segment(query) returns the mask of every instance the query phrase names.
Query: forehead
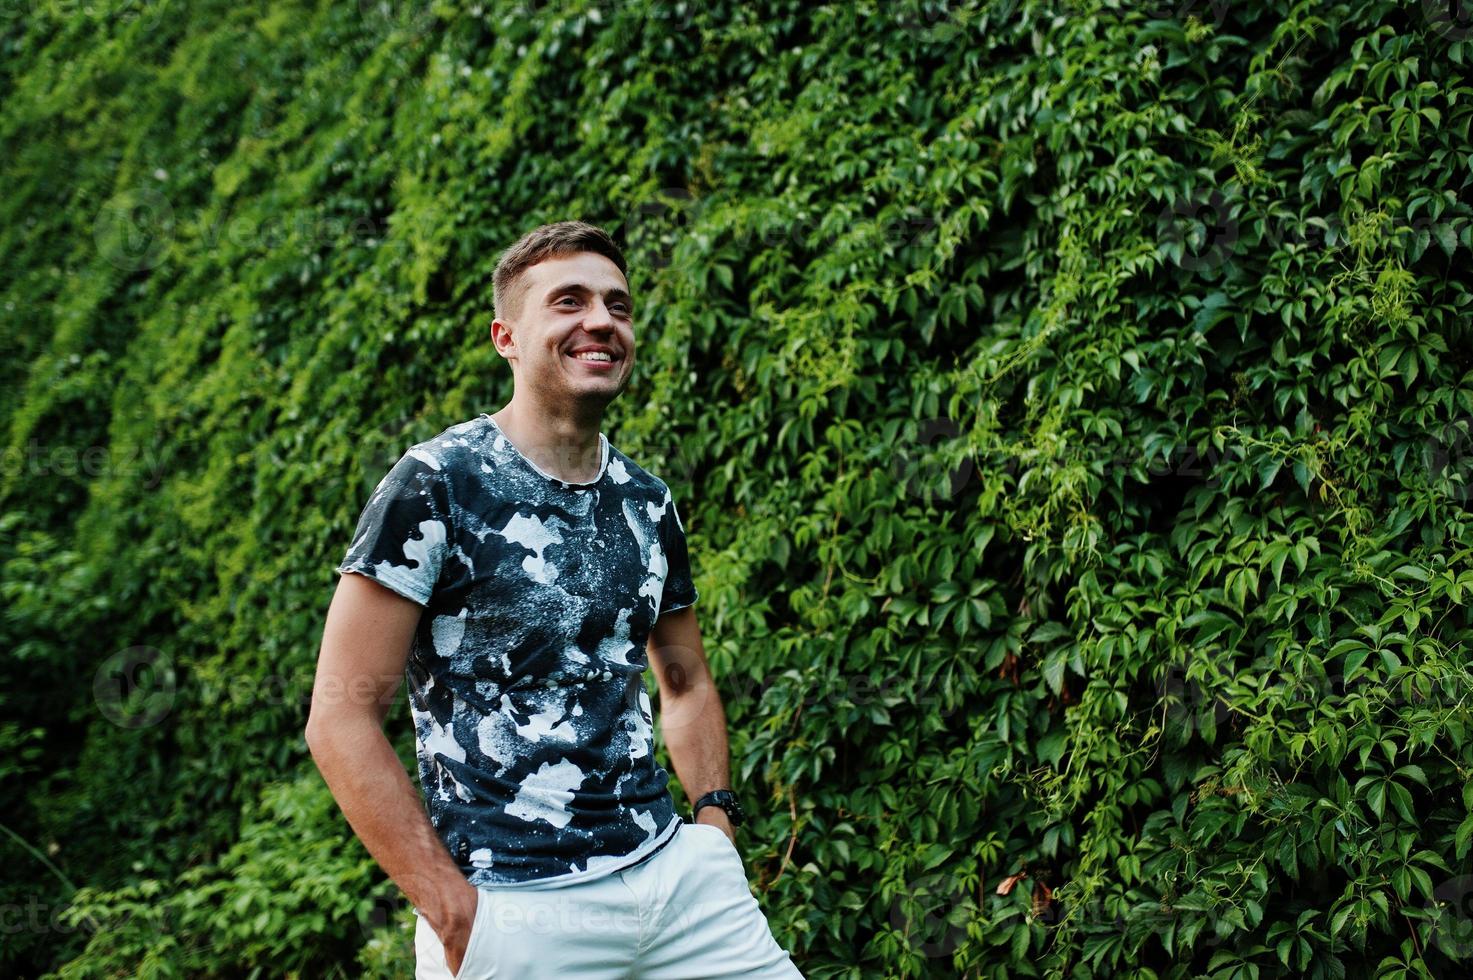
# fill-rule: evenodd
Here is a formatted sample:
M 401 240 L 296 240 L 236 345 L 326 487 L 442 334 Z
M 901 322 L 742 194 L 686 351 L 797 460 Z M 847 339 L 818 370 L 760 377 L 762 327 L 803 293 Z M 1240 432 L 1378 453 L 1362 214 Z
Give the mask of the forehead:
M 581 252 L 575 254 L 551 257 L 528 268 L 524 274 L 527 278 L 529 294 L 539 297 L 550 290 L 571 284 L 578 284 L 601 294 L 614 290 L 628 292 L 628 286 L 625 278 L 613 261 L 598 253 Z

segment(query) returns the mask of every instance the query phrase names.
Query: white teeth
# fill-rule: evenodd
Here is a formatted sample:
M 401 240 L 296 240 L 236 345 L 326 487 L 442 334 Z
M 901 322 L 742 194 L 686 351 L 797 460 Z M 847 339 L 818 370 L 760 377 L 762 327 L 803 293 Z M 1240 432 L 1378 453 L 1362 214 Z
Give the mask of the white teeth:
M 589 360 L 612 361 L 612 357 L 609 354 L 601 352 L 584 352 L 572 355 L 578 359 Z

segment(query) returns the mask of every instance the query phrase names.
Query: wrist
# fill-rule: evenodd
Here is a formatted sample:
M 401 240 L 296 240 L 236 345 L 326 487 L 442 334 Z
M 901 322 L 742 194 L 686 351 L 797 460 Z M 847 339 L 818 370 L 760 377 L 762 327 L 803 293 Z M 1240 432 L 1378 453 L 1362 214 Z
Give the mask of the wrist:
M 476 888 L 457 872 L 448 878 L 438 879 L 426 889 L 421 901 L 415 903 L 415 907 L 438 934 L 462 928 L 468 928 L 474 913 Z
M 708 806 L 703 808 L 691 819 L 691 823 L 699 823 L 711 825 L 730 830 L 734 825 L 724 810 L 716 806 Z
M 731 826 L 739 826 L 745 821 L 746 816 L 734 792 L 729 788 L 722 787 L 704 794 L 694 801 L 691 813 L 692 822 L 706 822 L 700 819 L 704 815 L 711 812 L 720 813 Z

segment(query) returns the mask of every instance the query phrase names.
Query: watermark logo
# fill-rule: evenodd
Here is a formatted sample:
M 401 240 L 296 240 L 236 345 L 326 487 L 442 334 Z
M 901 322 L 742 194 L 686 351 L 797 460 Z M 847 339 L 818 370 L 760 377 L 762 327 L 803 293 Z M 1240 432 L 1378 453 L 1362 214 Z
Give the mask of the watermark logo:
M 676 243 L 687 234 L 694 221 L 698 205 L 691 191 L 684 187 L 669 187 L 638 203 L 625 222 L 624 239 L 629 246 L 639 249 L 646 265 L 656 270 L 668 268 L 671 264 Z
M 373 493 L 384 502 L 408 501 L 421 498 L 422 480 L 413 477 L 416 471 L 436 471 L 426 460 L 439 458 L 433 447 L 417 449 L 418 464 L 412 456 L 408 461 L 404 458 L 417 443 L 412 434 L 413 418 L 401 414 L 367 432 L 359 447 L 364 475 L 376 481 Z
M 934 872 L 907 883 L 906 888 L 891 905 L 889 919 L 891 926 L 907 940 L 911 948 L 930 958 L 951 956 L 968 937 L 964 924 L 968 912 L 969 898 L 952 875 Z
M 104 661 L 95 674 L 93 686 L 94 698 L 105 717 L 116 725 L 126 728 L 146 728 L 158 723 L 171 711 L 175 700 L 177 685 L 172 660 L 167 654 L 151 646 L 133 646 L 115 653 Z
M 1225 197 L 1220 190 L 1214 188 L 1204 197 L 1191 196 L 1179 199 L 1161 209 L 1157 216 L 1158 239 L 1163 243 L 1165 253 L 1181 268 L 1196 271 L 1208 271 L 1222 265 L 1231 257 L 1239 236 L 1239 226 Z
M 1190 19 L 1194 18 L 1201 23 L 1209 24 L 1215 28 L 1220 26 L 1225 20 L 1230 0 L 1149 0 L 1140 7 L 1147 21 L 1173 21 L 1184 24 Z
M 24 446 L 14 446 L 0 451 L 0 473 L 7 476 L 21 474 L 37 478 L 59 477 L 92 479 L 126 477 L 140 479 L 140 485 L 147 489 L 155 489 L 163 479 L 166 464 L 161 446 L 127 448 L 95 444 L 80 448 L 67 445 L 44 445 L 33 436 Z
M 1431 905 L 1436 914 L 1431 929 L 1431 940 L 1442 952 L 1455 961 L 1464 962 L 1473 959 L 1473 875 L 1462 875 L 1443 882 L 1433 890 Z
M 437 890 L 436 883 L 426 876 L 409 871 L 397 880 L 389 878 L 373 895 L 368 914 L 359 921 L 365 938 L 370 938 L 380 930 L 404 923 L 406 913 L 411 913 L 411 922 L 419 915 L 419 911 L 407 897 L 409 893 L 428 896 Z
M 434 25 L 435 19 L 430 0 L 359 0 L 358 9 L 361 21 L 366 29 L 374 35 L 385 38 L 389 37 L 412 38 L 428 33 Z
M 1181 741 L 1185 741 L 1194 734 L 1209 728 L 1217 730 L 1228 720 L 1230 711 L 1221 697 L 1205 688 L 1196 680 L 1188 676 L 1186 667 L 1176 664 L 1169 664 L 1158 682 L 1156 692 L 1158 701 L 1164 708 L 1164 729 Z
M 1423 447 L 1423 461 L 1433 487 L 1440 493 L 1462 504 L 1466 504 L 1473 495 L 1473 417 L 1465 415 L 1445 424 L 1427 439 Z
M 36 12 L 56 19 L 73 21 L 85 18 L 91 20 L 132 20 L 147 14 L 159 14 L 165 5 L 147 0 L 42 0 L 35 6 Z
M 1425 21 L 1434 34 L 1455 43 L 1468 39 L 1473 33 L 1473 0 L 1423 0 L 1422 9 Z
M 939 443 L 945 443 L 961 435 L 961 429 L 957 423 L 949 418 L 939 417 L 922 420 L 918 427 L 915 447 L 903 444 L 897 448 L 891 462 L 891 474 L 907 495 L 927 503 L 955 498 L 969 482 L 975 469 L 975 463 L 969 455 L 954 467 L 948 467 Z M 934 447 L 930 452 L 920 447 Z
M 688 496 L 696 485 L 702 461 L 695 448 L 687 443 L 680 443 L 666 452 L 662 457 L 660 478 L 672 489 L 672 494 L 685 490 Z M 689 506 L 681 501 L 677 501 L 677 508 L 684 513 L 689 513 Z
M 94 222 L 94 240 L 100 253 L 108 263 L 124 271 L 135 272 L 153 268 L 161 262 L 167 253 L 175 232 L 174 211 L 168 199 L 159 190 L 149 187 L 139 187 L 117 194 L 104 204 Z
M 913 42 L 943 44 L 962 39 L 967 30 L 964 18 L 968 9 L 976 6 L 960 0 L 903 0 L 898 6 L 898 27 Z M 1001 10 L 990 11 L 995 20 L 1007 19 L 1015 3 L 1005 0 Z

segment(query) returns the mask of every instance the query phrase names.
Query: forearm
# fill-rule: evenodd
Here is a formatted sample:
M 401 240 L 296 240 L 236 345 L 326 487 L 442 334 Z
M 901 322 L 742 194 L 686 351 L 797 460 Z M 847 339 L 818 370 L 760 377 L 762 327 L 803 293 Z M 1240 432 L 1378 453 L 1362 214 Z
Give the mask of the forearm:
M 312 756 L 351 827 L 371 855 L 438 932 L 446 909 L 454 908 L 457 891 L 471 887 L 436 834 L 422 805 L 421 797 L 381 728 L 367 717 L 345 717 L 320 726 L 309 734 L 309 746 Z
M 663 737 L 673 766 L 691 804 L 711 790 L 730 787 L 729 752 L 726 718 L 719 694 L 709 674 L 705 675 L 675 696 L 662 696 L 660 725 Z

